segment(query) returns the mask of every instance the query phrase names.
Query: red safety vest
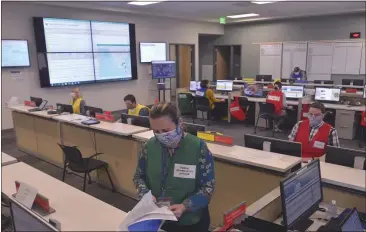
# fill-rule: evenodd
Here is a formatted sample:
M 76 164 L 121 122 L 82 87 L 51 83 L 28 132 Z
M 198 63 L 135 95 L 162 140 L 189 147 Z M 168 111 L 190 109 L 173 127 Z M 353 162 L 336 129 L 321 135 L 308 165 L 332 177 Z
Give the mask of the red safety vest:
M 309 141 L 310 131 L 310 129 L 309 120 L 305 120 L 300 123 L 295 140 L 296 142 L 300 142 L 302 145 L 302 157 L 305 158 L 321 157 L 325 154 L 325 150 L 328 143 L 328 139 L 332 126 L 324 122 L 322 126 L 319 129 L 317 133 L 313 136 L 312 140 Z
M 361 126 L 366 127 L 366 112 L 365 110 L 362 114 L 361 119 L 361 124 L 360 122 Z
M 283 100 L 284 94 L 279 90 L 275 90 L 270 92 L 269 92 L 266 99 L 266 103 L 269 103 L 274 105 L 275 109 L 275 113 L 278 115 L 280 115 L 282 111 L 283 107 Z

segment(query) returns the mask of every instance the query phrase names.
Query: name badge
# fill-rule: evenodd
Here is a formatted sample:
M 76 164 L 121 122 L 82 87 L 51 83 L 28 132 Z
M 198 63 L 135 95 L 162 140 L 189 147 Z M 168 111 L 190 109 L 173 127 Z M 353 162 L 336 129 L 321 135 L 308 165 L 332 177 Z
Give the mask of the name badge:
M 314 147 L 320 149 L 324 149 L 325 145 L 325 143 L 324 142 L 316 141 L 314 143 Z
M 175 164 L 174 169 L 174 177 L 181 178 L 195 179 L 196 175 L 196 165 L 191 165 Z
M 268 96 L 267 96 L 269 100 L 278 101 L 280 101 L 280 97 L 276 96 L 270 96 L 272 95 Z

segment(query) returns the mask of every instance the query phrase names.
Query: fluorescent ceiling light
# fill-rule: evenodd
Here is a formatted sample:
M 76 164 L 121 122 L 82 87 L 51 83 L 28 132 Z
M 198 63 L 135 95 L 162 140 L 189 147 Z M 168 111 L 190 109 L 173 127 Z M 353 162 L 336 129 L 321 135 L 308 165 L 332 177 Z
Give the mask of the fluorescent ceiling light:
M 161 1 L 135 1 L 131 2 L 128 2 L 128 4 L 140 6 L 143 6 L 153 4 L 159 3 Z
M 239 18 L 243 18 L 252 17 L 259 16 L 259 14 L 254 13 L 250 13 L 248 14 L 243 14 L 237 15 L 227 16 L 228 18 L 232 18 L 234 19 Z
M 280 0 L 266 1 L 256 0 L 258 1 L 251 1 L 252 3 L 257 4 L 267 4 L 281 1 L 285 1 L 284 0 Z

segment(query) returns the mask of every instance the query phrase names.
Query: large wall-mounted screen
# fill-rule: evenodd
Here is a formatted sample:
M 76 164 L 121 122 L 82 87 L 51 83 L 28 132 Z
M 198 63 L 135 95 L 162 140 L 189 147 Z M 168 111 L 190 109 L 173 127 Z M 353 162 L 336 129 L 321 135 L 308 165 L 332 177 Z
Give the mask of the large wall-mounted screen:
M 136 43 L 135 36 L 135 28 L 134 24 L 112 22 L 51 18 L 44 18 L 34 17 L 34 26 L 39 67 L 41 87 L 67 86 L 87 83 L 91 83 L 115 81 L 123 81 L 137 79 Z
M 2 40 L 1 49 L 1 66 L 5 68 L 6 67 L 29 67 L 30 65 L 29 53 L 27 40 Z
M 166 43 L 149 43 L 141 42 L 140 45 L 139 49 L 140 51 L 140 62 L 143 63 L 149 63 L 153 61 L 166 61 L 167 57 Z

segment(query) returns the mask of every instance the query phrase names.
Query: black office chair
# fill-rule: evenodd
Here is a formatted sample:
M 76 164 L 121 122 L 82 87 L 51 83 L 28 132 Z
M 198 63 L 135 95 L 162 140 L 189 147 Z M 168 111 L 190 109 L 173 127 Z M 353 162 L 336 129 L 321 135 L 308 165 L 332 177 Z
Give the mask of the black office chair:
M 324 114 L 323 121 L 333 126 L 334 126 L 333 123 L 333 112 L 331 111 L 326 111 Z
M 268 103 L 264 103 L 260 102 L 259 104 L 260 108 L 258 116 L 256 120 L 256 122 L 254 130 L 254 134 L 256 134 L 257 126 L 258 123 L 261 118 L 266 120 L 266 129 L 268 129 L 268 121 L 269 119 L 272 123 L 272 128 L 273 138 L 275 135 L 275 124 L 276 120 L 280 117 L 275 114 L 275 106 L 272 104 Z
M 243 108 L 244 111 L 247 115 L 248 116 L 248 113 L 251 108 L 252 104 L 253 103 L 249 102 L 248 98 L 244 97 L 240 97 L 239 100 L 239 104 L 241 108 Z M 247 119 L 249 118 L 247 117 L 245 121 L 249 120 Z
M 93 158 L 97 156 L 102 154 L 104 153 L 97 153 L 87 158 L 83 158 L 83 157 L 79 149 L 75 146 L 67 146 L 59 144 L 58 144 L 61 148 L 62 149 L 65 156 L 64 167 L 62 181 L 66 180 L 65 179 L 66 167 L 67 167 L 72 171 L 78 173 L 83 173 L 84 175 L 84 181 L 83 190 L 85 193 L 86 181 L 86 177 L 88 174 L 89 180 L 89 184 L 91 184 L 91 180 L 90 173 L 91 172 L 95 170 L 104 168 L 107 174 L 112 187 L 112 192 L 115 192 L 115 188 L 109 173 L 108 169 L 108 165 L 106 162 L 99 160 Z
M 209 101 L 206 97 L 196 97 L 198 96 L 194 97 L 196 109 L 196 113 L 193 117 L 193 123 L 195 123 L 194 119 L 197 117 L 197 111 L 201 111 L 202 115 L 202 119 L 200 120 L 204 121 L 204 112 L 208 113 L 207 114 L 208 126 L 212 125 L 211 124 L 211 110 L 212 112 Z
M 2 231 L 12 231 L 14 230 L 10 230 L 8 229 L 12 229 L 12 222 L 11 217 L 5 215 L 5 214 L 2 213 L 6 211 L 2 208 L 1 219 L 1 225 Z M 7 208 L 9 208 L 10 202 L 9 198 L 3 193 L 1 193 L 1 206 Z

